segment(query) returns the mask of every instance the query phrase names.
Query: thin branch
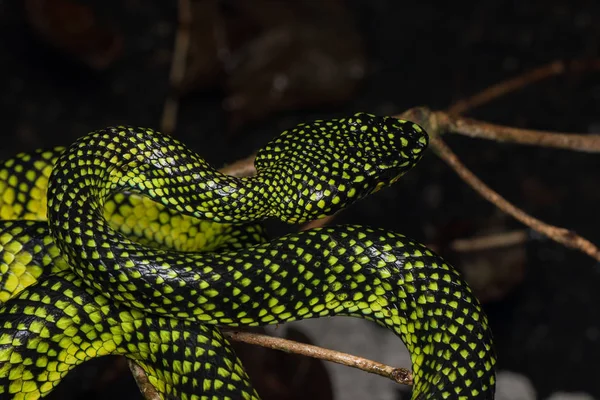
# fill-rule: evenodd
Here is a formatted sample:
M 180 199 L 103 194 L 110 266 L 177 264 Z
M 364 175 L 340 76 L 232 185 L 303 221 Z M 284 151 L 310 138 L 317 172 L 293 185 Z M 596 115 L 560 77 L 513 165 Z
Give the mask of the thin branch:
M 462 134 L 467 136 L 495 140 L 501 142 L 510 142 L 514 143 L 566 149 L 584 152 L 591 152 L 596 153 L 600 152 L 600 134 L 584 134 L 553 132 L 517 128 L 498 125 L 450 114 L 443 112 L 434 112 L 434 117 L 441 128 L 441 132 L 449 132 Z
M 129 368 L 136 382 L 141 393 L 146 400 L 161 400 L 161 396 L 150 382 L 144 370 L 132 360 L 128 359 Z
M 239 177 L 243 177 L 252 176 L 256 174 L 256 170 L 254 165 L 255 153 L 245 158 L 238 160 L 230 164 L 223 167 L 219 171 L 226 174 Z
M 369 373 L 376 374 L 390 379 L 399 384 L 412 385 L 413 381 L 412 373 L 409 369 L 403 368 L 398 368 L 364 358 L 341 352 L 316 346 L 258 333 L 224 330 L 223 334 L 231 340 L 242 342 L 267 348 L 324 360 L 359 369 Z M 129 367 L 140 390 L 145 399 L 150 400 L 159 400 L 160 396 L 154 387 L 149 381 L 147 376 L 141 367 L 139 367 L 133 360 L 128 360 Z
M 323 227 L 331 223 L 334 219 L 337 214 L 333 214 L 333 215 L 326 216 L 322 218 L 310 221 L 303 225 L 300 229 L 302 231 Z
M 438 112 L 434 113 L 424 107 L 417 107 L 403 113 L 397 117 L 420 123 L 430 135 L 430 142 L 437 155 L 450 165 L 459 176 L 484 198 L 494 204 L 500 209 L 531 228 L 568 247 L 577 249 L 600 261 L 600 251 L 596 245 L 572 231 L 548 224 L 529 215 L 505 199 L 486 185 L 465 166 L 445 143 L 441 138 L 440 134 L 448 129 L 443 118 L 438 118 L 445 113 Z
M 176 127 L 181 85 L 185 76 L 185 71 L 190 41 L 192 16 L 190 0 L 179 0 L 178 5 L 178 24 L 173 52 L 169 81 L 169 92 L 164 104 L 160 126 L 163 133 L 172 134 Z
M 581 72 L 600 69 L 600 59 L 586 59 L 565 61 L 563 60 L 555 61 L 499 83 L 491 86 L 474 95 L 456 102 L 447 109 L 448 113 L 453 114 L 463 114 L 471 110 L 476 107 L 486 104 L 498 98 L 545 79 L 566 73 Z
M 474 108 L 490 102 L 498 98 L 541 80 L 545 79 L 549 77 L 556 76 L 564 72 L 566 68 L 563 61 L 556 61 L 551 63 L 494 85 L 490 86 L 478 93 L 465 99 L 459 100 L 448 108 L 449 114 L 462 114 Z
M 291 353 L 297 354 L 320 359 L 344 365 L 382 376 L 401 384 L 411 385 L 413 381 L 412 373 L 409 369 L 401 368 L 397 368 L 360 357 L 312 345 L 305 344 L 290 340 L 257 333 L 248 332 L 224 331 L 224 335 L 233 340 Z
M 449 247 L 454 251 L 459 252 L 472 252 L 507 247 L 526 242 L 528 237 L 527 231 L 521 229 L 505 232 L 491 234 L 470 238 L 456 239 L 451 242 Z
M 440 132 L 448 131 L 468 136 L 495 140 L 499 141 L 575 150 L 586 152 L 600 152 L 600 134 L 584 134 L 553 132 L 523 129 L 497 125 L 461 117 L 455 114 L 464 113 L 500 97 L 547 78 L 567 73 L 579 73 L 589 71 L 600 70 L 600 58 L 564 61 L 556 61 L 491 86 L 476 94 L 466 99 L 458 101 L 449 107 L 447 112 L 436 112 L 438 124 L 447 127 Z
M 431 137 L 431 144 L 437 155 L 441 158 L 467 183 L 484 198 L 494 204 L 500 209 L 531 228 L 568 247 L 577 249 L 600 261 L 600 249 L 588 240 L 567 229 L 551 225 L 544 222 L 529 215 L 505 199 L 486 185 L 465 166 L 439 136 L 435 135 Z

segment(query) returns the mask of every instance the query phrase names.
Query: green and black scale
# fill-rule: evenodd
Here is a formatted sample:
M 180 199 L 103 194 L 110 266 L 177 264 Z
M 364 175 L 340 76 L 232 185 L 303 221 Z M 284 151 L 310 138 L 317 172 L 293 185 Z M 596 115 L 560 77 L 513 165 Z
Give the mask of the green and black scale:
M 0 398 L 35 399 L 49 392 L 71 368 L 93 357 L 121 353 L 140 364 L 164 398 L 202 399 L 258 399 L 241 365 L 217 326 L 255 326 L 323 316 L 350 315 L 372 320 L 392 330 L 404 341 L 411 354 L 414 377 L 413 399 L 494 399 L 495 357 L 486 315 L 460 275 L 429 249 L 397 233 L 360 226 L 341 226 L 310 230 L 267 241 L 258 221 L 271 217 L 294 223 L 329 215 L 367 195 L 393 183 L 417 163 L 427 145 L 427 135 L 417 124 L 392 118 L 358 114 L 350 118 L 302 124 L 281 134 L 257 153 L 256 162 L 257 175 L 246 179 L 223 175 L 178 141 L 148 129 L 127 127 L 108 128 L 83 137 L 67 148 L 20 155 L 0 166 L 0 216 L 7 220 L 0 223 L 0 338 Z

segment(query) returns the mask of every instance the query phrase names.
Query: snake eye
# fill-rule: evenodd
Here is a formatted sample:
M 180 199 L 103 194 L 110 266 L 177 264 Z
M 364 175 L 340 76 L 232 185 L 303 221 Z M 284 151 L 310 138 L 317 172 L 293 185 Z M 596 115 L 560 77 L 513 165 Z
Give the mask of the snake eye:
M 425 131 L 418 125 L 412 122 L 389 117 L 385 117 L 385 121 L 381 129 L 387 133 L 385 141 L 394 153 L 390 155 L 396 158 L 399 163 L 404 164 L 407 162 L 415 163 L 421 158 L 423 152 L 428 144 L 428 137 Z M 384 143 L 383 147 L 387 147 Z
M 362 113 L 354 116 L 352 120 L 358 134 L 358 151 L 360 162 L 362 162 L 363 174 L 370 177 L 371 182 L 375 183 L 374 190 L 376 191 L 396 181 L 419 161 L 428 143 L 428 136 L 421 127 L 412 122 L 390 117 L 380 117 Z
M 409 162 L 417 162 L 428 143 L 427 135 L 421 127 L 414 123 L 388 116 L 380 117 L 364 113 L 358 113 L 350 121 L 358 135 L 358 143 L 367 162 L 386 167 L 395 166 Z

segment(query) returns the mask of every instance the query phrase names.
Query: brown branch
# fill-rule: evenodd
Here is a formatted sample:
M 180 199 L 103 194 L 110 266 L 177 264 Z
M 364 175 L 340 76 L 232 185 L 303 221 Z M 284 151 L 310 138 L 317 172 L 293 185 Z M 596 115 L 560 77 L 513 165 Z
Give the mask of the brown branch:
M 467 183 L 484 198 L 494 204 L 500 209 L 531 228 L 568 247 L 577 249 L 600 261 L 600 249 L 588 240 L 567 229 L 551 225 L 544 222 L 529 215 L 509 202 L 496 192 L 491 189 L 469 170 L 443 141 L 440 136 L 431 136 L 431 144 L 437 155 L 441 158 Z
M 595 70 L 600 70 L 600 58 L 565 61 L 556 61 L 496 84 L 466 99 L 458 101 L 449 107 L 447 112 L 436 112 L 437 124 L 446 127 L 439 132 L 452 132 L 468 136 L 515 143 L 567 149 L 588 152 L 600 152 L 600 134 L 584 134 L 553 132 L 514 128 L 483 122 L 461 117 L 456 115 L 470 110 L 502 96 L 547 78 L 567 73 L 578 73 Z
M 520 144 L 533 145 L 574 150 L 584 152 L 600 152 L 600 134 L 585 134 L 567 133 L 543 131 L 515 128 L 493 124 L 442 112 L 434 112 L 433 118 L 437 119 L 437 123 L 441 128 L 441 132 L 449 132 L 462 134 L 467 136 L 495 140 L 501 142 L 510 142 Z
M 300 229 L 302 231 L 318 228 L 320 228 L 330 224 L 334 219 L 337 214 L 333 214 L 333 215 L 326 216 L 322 218 L 310 221 L 303 225 Z
M 531 84 L 549 77 L 556 76 L 564 72 L 566 68 L 563 61 L 556 61 L 546 65 L 527 72 L 523 74 L 491 86 L 474 95 L 456 102 L 447 109 L 450 114 L 459 114 L 464 113 L 474 108 L 490 102 L 502 96 L 515 91 Z
M 172 134 L 176 127 L 181 85 L 185 76 L 185 72 L 191 32 L 192 16 L 190 0 L 179 0 L 178 7 L 178 24 L 173 52 L 169 81 L 169 93 L 165 101 L 160 126 L 163 133 Z
M 230 164 L 223 167 L 219 171 L 225 174 L 240 177 L 252 176 L 256 174 L 256 170 L 254 165 L 255 153 L 245 158 L 238 160 Z
M 596 245 L 572 231 L 548 224 L 529 215 L 505 199 L 499 194 L 491 189 L 469 170 L 459 159 L 456 155 L 445 143 L 441 138 L 440 134 L 448 130 L 445 119 L 439 117 L 445 113 L 439 112 L 433 113 L 425 107 L 417 107 L 403 113 L 397 117 L 417 122 L 430 134 L 430 142 L 437 155 L 441 158 L 470 186 L 484 198 L 494 204 L 500 209 L 531 228 L 568 247 L 577 249 L 600 261 L 600 251 Z
M 359 369 L 369 373 L 376 374 L 390 379 L 399 384 L 412 385 L 413 381 L 412 373 L 409 369 L 403 368 L 398 368 L 364 358 L 341 352 L 316 346 L 258 333 L 224 330 L 223 334 L 230 339 L 235 341 L 242 342 L 267 348 L 324 360 Z M 129 367 L 140 390 L 145 399 L 150 400 L 159 400 L 160 396 L 154 387 L 149 381 L 147 376 L 142 368 L 137 365 L 134 361 L 128 360 Z
M 465 99 L 459 100 L 449 107 L 447 111 L 451 114 L 461 114 L 471 110 L 474 108 L 490 102 L 495 99 L 523 88 L 539 81 L 566 73 L 581 72 L 600 69 L 600 59 L 588 59 L 565 61 L 555 61 L 499 83 L 491 86 L 476 94 Z
M 129 368 L 139 388 L 141 393 L 146 400 L 161 400 L 161 396 L 150 382 L 144 370 L 137 364 L 132 360 L 128 359 Z
M 360 357 L 341 352 L 320 347 L 297 342 L 290 340 L 257 333 L 247 332 L 225 331 L 222 333 L 232 340 L 243 342 L 268 348 L 320 359 L 344 365 L 382 376 L 401 384 L 411 385 L 413 381 L 412 374 L 410 370 L 403 368 L 397 368 Z
M 456 239 L 451 242 L 449 247 L 454 251 L 459 252 L 472 252 L 498 248 L 507 247 L 526 242 L 528 236 L 526 230 L 515 230 L 511 231 L 491 234 L 470 238 Z

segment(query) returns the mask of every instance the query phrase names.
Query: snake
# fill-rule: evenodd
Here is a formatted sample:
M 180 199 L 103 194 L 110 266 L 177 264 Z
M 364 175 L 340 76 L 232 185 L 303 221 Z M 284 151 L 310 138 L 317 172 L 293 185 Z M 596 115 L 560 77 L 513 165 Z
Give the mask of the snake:
M 49 393 L 71 369 L 92 358 L 112 354 L 124 355 L 140 365 L 159 394 L 165 399 L 260 399 L 221 329 L 277 324 L 295 320 L 342 315 L 369 319 L 397 334 L 410 352 L 414 379 L 412 399 L 494 399 L 496 357 L 488 319 L 475 295 L 457 270 L 424 245 L 401 234 L 370 226 L 344 225 L 311 229 L 268 240 L 260 222 L 271 217 L 293 225 L 333 214 L 395 182 L 418 163 L 428 145 L 428 134 L 416 123 L 395 118 L 358 113 L 350 117 L 303 123 L 278 135 L 256 153 L 254 177 L 227 176 L 209 165 L 200 155 L 172 137 L 147 128 L 114 126 L 86 134 L 69 146 L 20 154 L 0 165 L 0 343 L 0 398 L 36 399 Z

